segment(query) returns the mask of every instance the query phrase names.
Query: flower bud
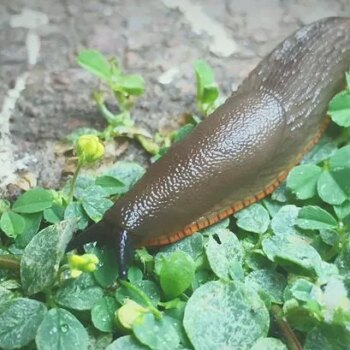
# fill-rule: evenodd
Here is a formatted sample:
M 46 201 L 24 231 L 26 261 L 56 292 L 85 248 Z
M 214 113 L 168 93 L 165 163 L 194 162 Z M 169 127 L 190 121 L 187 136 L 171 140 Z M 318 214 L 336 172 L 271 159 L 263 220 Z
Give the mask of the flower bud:
M 76 144 L 76 152 L 79 158 L 79 162 L 83 164 L 90 163 L 94 162 L 102 158 L 104 154 L 104 146 L 96 135 L 83 135 L 79 137 L 79 138 Z
M 71 271 L 71 276 L 74 278 L 78 277 L 81 273 L 82 272 L 92 272 L 96 270 L 97 269 L 97 265 L 99 261 L 96 255 L 92 254 L 88 254 L 80 255 L 73 254 L 68 257 L 68 261 Z

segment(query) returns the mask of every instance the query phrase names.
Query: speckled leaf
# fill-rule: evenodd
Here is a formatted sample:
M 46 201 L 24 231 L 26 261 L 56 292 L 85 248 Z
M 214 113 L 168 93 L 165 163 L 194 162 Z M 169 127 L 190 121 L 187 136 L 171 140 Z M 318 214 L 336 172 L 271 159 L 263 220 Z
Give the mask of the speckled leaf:
M 345 327 L 337 325 L 324 324 L 320 324 L 320 325 L 312 329 L 307 335 L 304 346 L 304 350 L 349 350 L 350 338 L 350 333 Z
M 68 219 L 76 218 L 74 219 L 78 220 L 77 225 L 78 229 L 82 230 L 86 228 L 87 227 L 89 222 L 89 218 L 83 208 L 81 204 L 82 203 L 72 201 L 67 207 L 64 214 L 64 218 L 67 220 Z
M 298 214 L 297 224 L 300 228 L 305 229 L 315 230 L 326 229 L 333 229 L 337 227 L 337 222 L 332 215 L 325 210 L 320 207 L 316 206 L 306 206 L 301 208 Z
M 91 317 L 93 325 L 98 329 L 104 332 L 112 332 L 114 328 L 115 311 L 117 310 L 118 305 L 115 299 L 109 296 L 105 296 L 97 302 L 94 306 L 91 311 Z
M 284 268 L 288 271 L 293 273 L 310 276 L 315 276 L 317 267 L 321 262 L 321 258 L 317 251 L 304 240 L 297 236 L 289 236 L 285 237 L 281 236 L 275 236 L 264 240 L 263 239 L 262 246 L 264 251 L 268 258 Z
M 23 219 L 24 217 L 25 223 L 25 227 L 21 235 L 17 236 L 15 242 L 16 247 L 21 248 L 25 248 L 32 238 L 36 235 L 39 230 L 42 218 L 42 213 L 34 213 L 32 214 L 22 214 Z
M 243 260 L 243 250 L 240 243 L 238 239 L 232 232 L 227 229 L 218 229 L 215 235 L 211 235 L 207 241 L 205 249 L 209 264 L 214 273 L 220 278 L 229 278 L 235 263 L 241 265 Z
M 323 171 L 318 180 L 317 189 L 318 193 L 320 197 L 323 201 L 332 205 L 339 205 L 343 203 L 348 197 L 346 192 L 342 183 L 350 177 L 345 174 L 345 178 L 343 177 L 336 176 L 336 174 L 332 172 L 327 171 Z
M 100 186 L 95 185 L 87 188 L 84 192 L 81 198 L 83 208 L 89 217 L 95 222 L 97 222 L 101 220 L 106 210 L 110 208 L 114 204 L 110 199 L 105 198 L 106 194 L 105 190 Z
M 138 340 L 142 343 L 148 346 L 153 350 L 175 350 L 178 345 L 180 340 L 178 335 L 172 323 L 167 316 L 164 316 L 160 319 L 156 319 L 154 315 L 150 313 L 146 313 L 139 316 L 135 322 L 133 326 L 133 331 Z
M 21 261 L 20 269 L 22 286 L 25 291 L 28 295 L 34 294 L 50 286 L 53 282 L 57 274 L 60 262 L 63 256 L 68 243 L 71 239 L 76 228 L 73 220 L 68 220 L 48 227 L 39 232 L 30 242 L 25 249 Z
M 17 298 L 1 304 L 0 307 L 0 348 L 5 350 L 10 349 L 16 349 L 24 346 L 34 339 L 38 328 L 44 317 L 47 311 L 46 306 L 42 303 L 38 301 L 24 298 Z
M 266 209 L 260 204 L 256 203 L 241 211 L 234 216 L 237 218 L 237 225 L 241 228 L 249 232 L 261 233 L 265 233 L 268 227 L 270 222 L 269 215 Z
M 287 187 L 295 194 L 297 198 L 303 200 L 308 199 L 314 197 L 317 192 L 317 182 L 320 175 L 322 171 L 320 167 L 312 164 L 304 164 L 306 165 L 301 165 L 294 168 L 289 174 L 287 178 Z
M 166 255 L 176 251 L 182 251 L 188 254 L 194 260 L 196 260 L 203 252 L 203 238 L 202 234 L 198 233 L 197 233 L 178 241 L 173 244 L 163 247 L 160 250 L 161 253 Z
M 70 279 L 64 282 L 60 289 L 58 289 L 55 295 L 55 299 L 58 304 L 64 307 L 70 308 L 76 310 L 90 310 L 103 295 L 103 289 L 97 286 L 95 281 L 91 275 L 87 273 L 84 273 L 76 279 Z
M 124 184 L 124 188 L 122 189 L 120 193 L 124 193 L 128 191 L 144 173 L 145 171 L 143 167 L 136 163 L 129 162 L 125 161 L 119 161 L 114 165 L 106 170 L 105 175 L 112 176 L 119 180 Z
M 185 309 L 184 322 L 184 326 L 187 334 L 194 348 L 203 350 L 222 349 L 250 349 L 254 342 L 261 337 L 266 337 L 269 327 L 269 314 L 263 302 L 255 291 L 239 282 L 218 282 L 208 282 L 197 289 L 190 298 Z
M 108 350 L 147 350 L 151 349 L 149 347 L 144 345 L 138 341 L 135 337 L 127 335 L 119 338 L 116 340 L 105 349 Z
M 275 338 L 261 338 L 256 342 L 254 343 L 251 349 L 252 350 L 287 350 L 287 346 L 280 340 Z
M 271 223 L 271 227 L 273 231 L 276 235 L 280 235 L 284 236 L 289 235 L 294 235 L 300 233 L 295 225 L 298 215 L 300 209 L 294 205 L 285 205 L 280 209 L 272 219 Z
M 136 287 L 140 289 L 148 296 L 152 303 L 156 306 L 160 299 L 160 289 L 156 283 L 152 281 L 146 280 L 142 280 L 135 284 Z M 124 300 L 128 298 L 133 300 L 144 307 L 148 306 L 144 299 L 142 298 L 136 293 L 131 289 L 124 286 L 120 286 L 115 293 L 115 297 L 118 302 L 122 305 L 126 301 Z
M 37 335 L 35 339 L 38 350 L 86 350 L 88 347 L 88 333 L 76 317 L 66 310 L 58 308 L 50 310 L 46 315 L 38 330 Z
M 267 294 L 270 298 L 272 302 L 277 303 L 283 303 L 283 293 L 287 283 L 286 278 L 281 274 L 273 270 L 261 269 L 252 272 L 247 275 L 246 280 L 246 284 L 250 286 L 258 292 L 262 292 Z

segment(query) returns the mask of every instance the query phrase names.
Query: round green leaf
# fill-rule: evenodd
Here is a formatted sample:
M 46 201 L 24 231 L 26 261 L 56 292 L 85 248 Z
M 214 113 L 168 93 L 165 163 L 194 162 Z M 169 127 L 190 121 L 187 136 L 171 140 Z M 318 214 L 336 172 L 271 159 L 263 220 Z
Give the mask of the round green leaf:
M 100 176 L 96 178 L 96 182 L 95 183 L 103 188 L 105 192 L 109 195 L 119 194 L 121 189 L 125 186 L 122 182 L 114 177 L 105 175 L 104 176 Z
M 25 219 L 20 215 L 14 212 L 10 211 L 5 211 L 1 216 L 0 223 L 0 227 L 3 232 L 9 237 L 15 238 L 16 237 L 22 233 L 23 233 L 25 226 Z
M 342 177 L 336 176 L 335 173 L 327 171 L 323 171 L 318 180 L 317 186 L 317 190 L 320 197 L 323 201 L 332 205 L 339 205 L 343 203 L 348 197 L 342 184 L 343 181 L 339 183 L 338 180 L 340 180 L 348 181 L 349 176 Z
M 160 319 L 156 319 L 154 315 L 150 313 L 146 313 L 139 316 L 135 322 L 133 326 L 133 330 L 134 334 L 139 341 L 143 344 L 148 346 L 154 350 L 165 350 L 163 349 L 171 350 L 176 349 L 178 345 L 180 340 L 178 335 L 172 323 L 167 316 L 164 316 Z
M 350 127 L 350 95 L 348 90 L 344 90 L 346 91 L 342 91 L 332 98 L 332 99 L 329 105 L 328 113 L 331 117 L 332 120 L 337 124 L 344 127 Z
M 106 193 L 104 189 L 100 186 L 94 185 L 85 189 L 81 197 L 82 205 L 85 211 L 90 218 L 95 222 L 97 222 L 101 220 L 106 210 L 110 208 L 113 204 L 113 202 L 105 197 Z
M 211 235 L 208 240 L 206 246 L 206 253 L 208 260 L 210 266 L 214 273 L 220 278 L 229 278 L 232 272 L 235 265 L 236 264 L 242 265 L 243 257 L 243 250 L 241 245 L 238 239 L 232 232 L 227 229 L 217 229 L 215 235 Z
M 262 234 L 266 232 L 270 222 L 268 211 L 260 204 L 256 203 L 239 212 L 235 216 L 237 219 L 237 226 L 249 232 L 253 232 Z
M 76 279 L 70 279 L 64 282 L 60 289 L 57 290 L 55 297 L 56 302 L 60 305 L 64 307 L 70 308 L 76 310 L 88 310 L 92 309 L 95 304 L 101 299 L 103 295 L 103 291 L 96 283 L 91 275 L 87 273 L 83 273 Z
M 350 168 L 350 145 L 348 145 L 337 150 L 334 155 L 330 158 L 329 163 L 330 166 L 333 171 L 335 171 L 339 169 Z
M 107 350 L 149 350 L 149 347 L 146 346 L 142 344 L 136 339 L 132 336 L 127 335 L 129 336 L 124 336 L 119 338 L 116 340 L 105 349 Z
M 15 241 L 16 247 L 21 248 L 25 248 L 31 240 L 37 233 L 39 230 L 42 218 L 42 213 L 34 213 L 32 214 L 22 214 L 21 216 L 24 218 L 25 222 L 25 227 L 21 235 L 17 236 Z
M 300 233 L 295 225 L 298 215 L 300 208 L 294 205 L 286 205 L 280 208 L 280 209 L 271 220 L 271 227 L 275 235 L 280 235 L 284 236 L 289 235 L 295 235 Z
M 246 276 L 246 284 L 250 286 L 258 292 L 262 292 L 267 294 L 270 298 L 272 302 L 277 303 L 283 303 L 283 293 L 287 283 L 286 278 L 282 275 L 273 270 L 261 269 L 252 272 Z
M 21 348 L 26 345 L 34 339 L 38 328 L 42 321 L 47 311 L 45 305 L 38 301 L 24 298 L 17 298 L 4 303 L 0 304 L 0 347 L 5 350 Z
M 337 227 L 337 222 L 334 217 L 325 210 L 317 206 L 306 206 L 301 208 L 298 214 L 297 224 L 300 228 L 305 229 L 315 230 L 328 229 L 333 229 Z
M 251 349 L 252 350 L 288 350 L 286 345 L 285 344 L 281 342 L 281 340 L 274 338 L 261 338 L 256 342 L 255 342 Z
M 21 261 L 20 270 L 22 286 L 26 293 L 30 295 L 41 291 L 50 286 L 54 281 L 57 274 L 60 262 L 65 252 L 68 242 L 70 241 L 75 230 L 75 225 L 70 221 L 62 221 L 61 223 L 47 227 L 38 233 L 30 242 L 25 249 Z
M 304 346 L 304 350 L 348 350 L 350 342 L 350 333 L 344 326 L 338 325 L 325 324 L 321 324 L 311 330 L 307 335 Z
M 63 218 L 65 210 L 63 207 L 56 204 L 53 204 L 52 207 L 45 209 L 43 214 L 44 218 L 47 222 L 55 224 L 56 223 L 58 223 L 63 220 Z
M 158 306 L 157 305 L 160 299 L 160 290 L 157 284 L 152 281 L 147 280 L 143 280 L 133 284 L 148 296 L 154 306 Z M 133 290 L 128 288 L 125 286 L 120 286 L 115 293 L 115 297 L 118 302 L 123 305 L 126 299 L 130 299 L 143 306 L 146 307 L 148 306 L 144 299 L 137 293 Z
M 85 212 L 81 204 L 82 203 L 72 201 L 69 204 L 66 208 L 64 215 L 65 220 L 69 219 L 73 219 L 78 220 L 77 227 L 81 230 L 85 229 L 88 225 L 89 221 L 89 218 Z
M 187 254 L 181 251 L 177 251 L 166 257 L 164 261 L 160 270 L 160 285 L 166 296 L 170 299 L 174 298 L 184 292 L 191 284 L 194 279 L 195 269 L 195 264 L 192 258 Z
M 50 310 L 46 315 L 38 330 L 37 335 L 35 339 L 38 350 L 74 350 L 78 349 L 83 350 L 87 349 L 89 340 L 87 332 L 83 326 L 76 317 L 66 310 L 58 308 Z
M 303 275 L 312 276 L 316 275 L 317 268 L 321 263 L 321 258 L 317 251 L 304 240 L 300 236 L 285 236 L 287 237 L 280 236 L 276 236 L 269 238 L 263 240 L 262 245 L 264 251 L 267 257 L 290 272 Z
M 12 210 L 18 213 L 34 213 L 42 211 L 47 208 L 52 207 L 53 197 L 50 191 L 40 188 L 36 188 L 27 191 L 18 198 L 13 205 Z
M 227 283 L 219 281 L 215 282 L 208 282 L 197 289 L 190 298 L 186 306 L 184 318 L 184 326 L 187 334 L 191 342 L 195 349 L 207 350 L 218 349 L 250 349 L 256 340 L 267 335 L 269 327 L 269 314 L 263 302 L 255 291 L 239 282 L 231 282 Z
M 91 314 L 92 322 L 96 328 L 104 332 L 112 332 L 114 328 L 115 311 L 118 309 L 118 305 L 115 299 L 106 295 L 105 297 L 101 299 L 96 303 L 92 309 Z
M 287 178 L 287 187 L 295 194 L 297 198 L 303 200 L 311 198 L 315 196 L 317 188 L 317 182 L 320 175 L 322 171 L 319 167 L 313 164 L 304 164 L 306 165 L 301 165 L 294 168 L 289 174 Z

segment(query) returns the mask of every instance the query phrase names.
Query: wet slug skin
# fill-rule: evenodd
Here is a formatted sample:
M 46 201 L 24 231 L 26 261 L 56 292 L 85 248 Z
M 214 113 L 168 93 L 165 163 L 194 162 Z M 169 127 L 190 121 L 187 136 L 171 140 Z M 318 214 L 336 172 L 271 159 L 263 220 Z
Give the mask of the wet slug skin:
M 131 248 L 137 246 L 157 246 L 174 242 L 230 215 L 273 192 L 286 177 L 289 171 L 319 139 L 327 125 L 326 111 L 329 101 L 344 85 L 344 74 L 350 64 L 350 18 L 331 17 L 323 19 L 301 28 L 281 43 L 253 70 L 236 91 L 218 109 L 202 122 L 185 138 L 171 147 L 168 153 L 150 167 L 146 173 L 133 188 L 107 211 L 101 222 L 90 227 L 71 242 L 69 250 L 91 241 L 113 241 L 120 254 L 121 277 L 125 277 L 127 256 Z

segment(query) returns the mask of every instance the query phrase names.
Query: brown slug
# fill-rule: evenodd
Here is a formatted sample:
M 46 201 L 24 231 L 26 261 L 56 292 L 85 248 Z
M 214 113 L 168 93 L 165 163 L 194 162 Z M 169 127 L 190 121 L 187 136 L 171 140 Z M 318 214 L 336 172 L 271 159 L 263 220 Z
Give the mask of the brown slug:
M 350 63 L 350 18 L 333 17 L 323 19 L 301 28 L 281 43 L 255 68 L 226 102 L 200 124 L 185 138 L 171 147 L 167 154 L 150 166 L 147 172 L 132 189 L 109 209 L 102 220 L 88 229 L 72 241 L 68 250 L 91 241 L 114 242 L 119 254 L 120 277 L 126 277 L 126 254 L 135 246 L 157 246 L 177 241 L 236 212 L 273 192 L 286 177 L 289 171 L 319 139 L 329 120 L 326 116 L 327 106 L 332 97 L 344 86 L 344 74 Z

